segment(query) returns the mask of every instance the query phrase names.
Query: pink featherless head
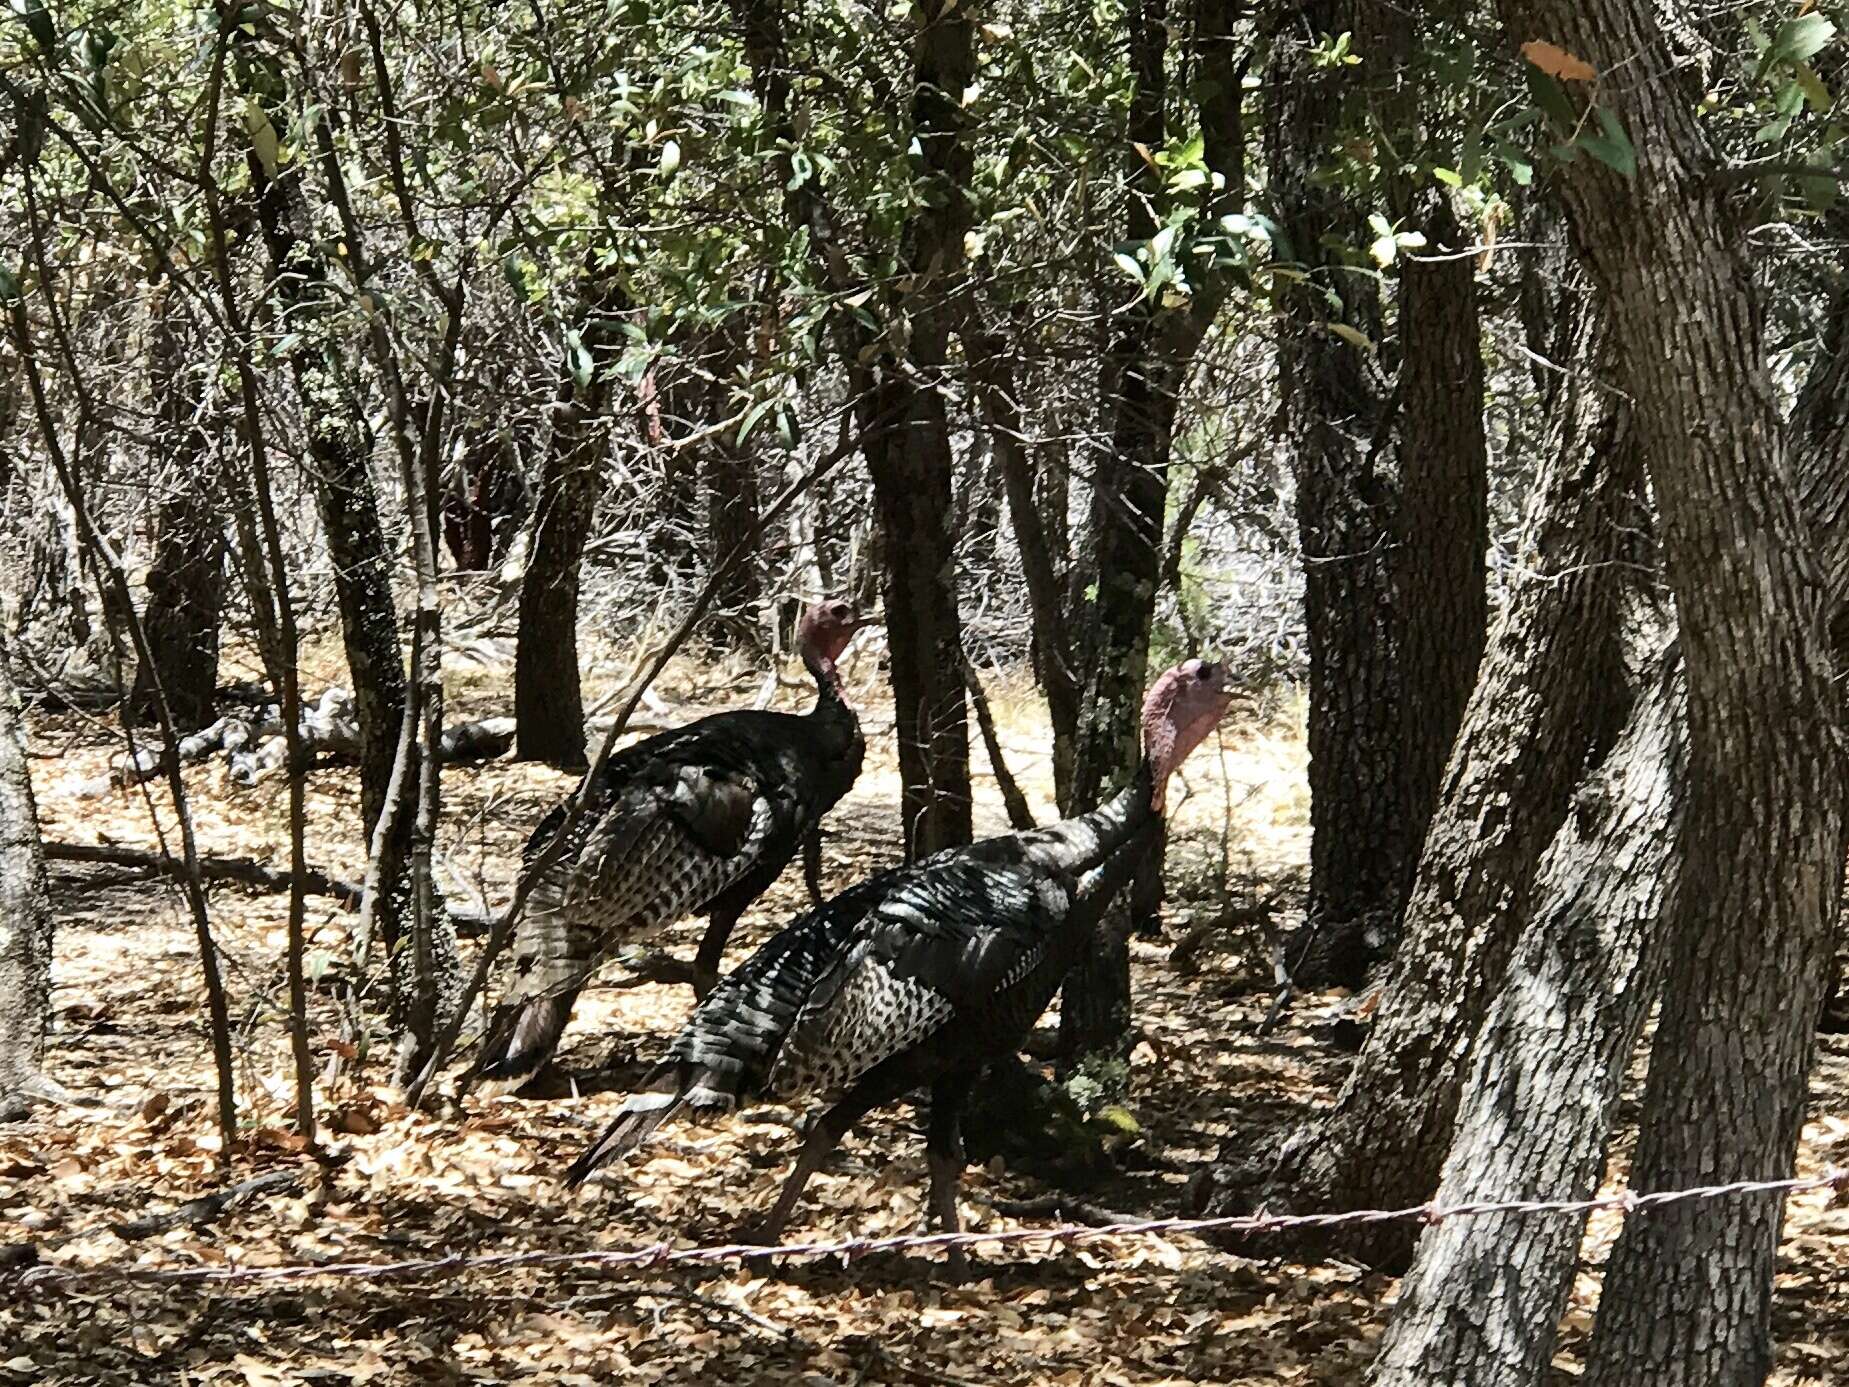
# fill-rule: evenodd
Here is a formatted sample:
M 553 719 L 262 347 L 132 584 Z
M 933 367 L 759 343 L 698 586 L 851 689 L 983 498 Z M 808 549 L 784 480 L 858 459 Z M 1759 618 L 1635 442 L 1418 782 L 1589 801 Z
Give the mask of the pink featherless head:
M 1226 665 L 1191 658 L 1162 673 L 1149 689 L 1143 708 L 1143 748 L 1152 768 L 1152 807 L 1159 813 L 1165 809 L 1166 781 L 1220 720 L 1234 698 Z
M 852 603 L 839 598 L 816 601 L 806 609 L 798 624 L 798 645 L 806 657 L 812 654 L 832 667 L 854 635 L 861 627 L 875 623 L 858 615 Z

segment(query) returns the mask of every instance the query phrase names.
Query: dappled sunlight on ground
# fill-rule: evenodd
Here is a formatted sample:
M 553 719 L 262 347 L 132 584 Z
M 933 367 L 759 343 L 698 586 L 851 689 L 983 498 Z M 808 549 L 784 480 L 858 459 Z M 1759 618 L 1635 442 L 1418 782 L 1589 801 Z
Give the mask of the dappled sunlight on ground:
M 0 1304 L 0 1380 L 114 1382 L 568 1382 L 1242 1384 L 1358 1382 L 1393 1282 L 1343 1266 L 1252 1262 L 1182 1238 L 979 1248 L 973 1285 L 941 1285 L 936 1253 L 753 1269 L 604 1273 L 523 1270 L 414 1284 L 315 1283 L 202 1292 L 93 1286 Z M 235 1177 L 297 1169 L 300 1188 L 261 1197 L 212 1224 L 127 1242 L 109 1227 L 214 1188 L 211 1080 L 192 926 L 172 888 L 120 868 L 52 866 L 58 928 L 51 1071 L 105 1108 L 48 1113 L 0 1132 L 0 1246 L 30 1242 L 54 1264 L 242 1265 L 727 1240 L 743 1217 L 766 1208 L 793 1155 L 792 1113 L 770 1108 L 706 1126 L 678 1125 L 608 1179 L 572 1195 L 554 1177 L 622 1100 L 612 1091 L 545 1103 L 472 1099 L 413 1116 L 396 1103 L 373 1056 L 319 1093 L 336 1157 L 324 1173 L 294 1151 L 282 1018 L 285 898 L 216 889 L 212 914 L 234 999 L 244 1142 Z M 1332 1094 L 1347 1061 L 1310 1034 L 1328 999 L 1311 998 L 1268 1040 L 1254 1037 L 1269 1001 L 1265 925 L 1228 926 L 1186 977 L 1168 959 L 1174 940 L 1301 871 L 1309 842 L 1299 701 L 1285 700 L 1270 723 L 1230 724 L 1189 763 L 1174 824 L 1167 939 L 1133 943 L 1141 1036 L 1132 1059 L 1130 1103 L 1141 1129 L 1115 1173 L 1079 1196 L 1092 1206 L 1133 1215 L 1173 1213 L 1190 1170 L 1233 1134 L 1262 1134 Z M 901 1234 L 921 1227 L 925 1168 L 917 1115 L 902 1107 L 874 1115 L 812 1185 L 791 1235 Z M 444 883 L 504 902 L 526 834 L 573 777 L 537 767 L 499 763 L 445 773 Z M 1821 1381 L 1849 1340 L 1842 1265 L 1849 1242 L 1844 1213 L 1820 1195 L 1794 1200 L 1780 1310 L 1786 1364 L 1775 1382 Z M 152 845 L 146 805 L 164 802 L 155 786 L 79 800 L 71 788 L 102 773 L 111 751 L 103 730 L 69 716 L 36 720 L 33 771 L 48 839 Z M 623 985 L 613 964 L 579 1006 L 562 1058 L 582 1071 L 650 1059 L 689 1011 L 686 988 Z M 830 821 L 824 871 L 835 889 L 897 858 L 891 709 L 870 706 L 868 772 Z M 286 864 L 286 795 L 276 773 L 245 789 L 211 763 L 187 771 L 202 850 Z M 991 690 L 1004 756 L 1041 820 L 1051 817 L 1050 742 L 1032 699 L 1004 680 Z M 309 860 L 343 877 L 363 870 L 352 772 L 323 769 L 311 777 Z M 316 1060 L 328 1059 L 340 1028 L 330 986 L 347 976 L 353 916 L 311 898 Z M 965 1223 L 983 1231 L 1047 1223 L 1049 1214 L 1008 1212 L 1048 1189 L 1000 1165 L 969 1173 Z M 1848 1064 L 1839 1046 L 1825 1054 L 1803 1169 L 1849 1156 Z M 661 689 L 667 722 L 751 700 L 759 681 L 673 666 Z M 734 962 L 802 905 L 802 886 L 792 870 L 740 926 Z M 454 691 L 456 717 L 503 709 L 505 688 L 474 671 Z M 979 832 L 1007 829 L 980 747 L 976 748 Z M 1567 1320 L 1572 1349 L 1597 1286 L 1587 1274 Z M 687 921 L 659 942 L 690 957 L 700 926 Z M 876 671 L 850 659 L 849 683 L 863 693 Z M 1593 1225 L 1600 1250 L 1617 1221 L 1602 1215 Z M 779 701 L 800 708 L 808 695 L 792 685 Z

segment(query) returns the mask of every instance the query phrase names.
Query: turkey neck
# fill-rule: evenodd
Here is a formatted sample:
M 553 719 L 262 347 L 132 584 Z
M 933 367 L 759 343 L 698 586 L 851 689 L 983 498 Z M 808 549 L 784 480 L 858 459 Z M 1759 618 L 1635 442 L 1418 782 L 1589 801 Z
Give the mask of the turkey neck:
M 850 742 L 858 732 L 858 718 L 846 700 L 842 680 L 835 662 L 806 645 L 802 653 L 803 662 L 816 683 L 818 698 L 817 703 L 807 716 L 814 722 L 825 727 L 837 726 L 847 730 Z
M 1134 775 L 1114 796 L 1092 811 L 1060 822 L 1046 829 L 1020 835 L 1027 861 L 1058 871 L 1084 873 L 1097 869 L 1125 847 L 1156 817 L 1152 805 L 1156 771 L 1148 756 L 1143 756 Z

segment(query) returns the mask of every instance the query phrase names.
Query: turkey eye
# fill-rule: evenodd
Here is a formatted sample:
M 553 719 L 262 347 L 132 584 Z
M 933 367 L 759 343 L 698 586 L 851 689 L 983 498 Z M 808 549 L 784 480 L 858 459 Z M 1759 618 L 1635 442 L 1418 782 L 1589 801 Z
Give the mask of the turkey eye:
M 1211 680 L 1217 672 L 1216 666 L 1211 663 L 1203 663 L 1198 667 L 1197 677 L 1203 681 Z

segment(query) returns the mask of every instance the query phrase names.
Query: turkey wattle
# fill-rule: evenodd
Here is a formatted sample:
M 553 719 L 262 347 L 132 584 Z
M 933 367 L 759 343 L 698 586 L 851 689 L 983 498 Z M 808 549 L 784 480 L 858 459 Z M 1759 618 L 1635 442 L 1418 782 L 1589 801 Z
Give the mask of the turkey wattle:
M 865 748 L 857 717 L 846 700 L 836 661 L 863 621 L 846 601 L 828 600 L 808 608 L 798 626 L 799 646 L 818 689 L 818 702 L 806 716 L 753 710 L 717 714 L 637 743 L 611 757 L 593 786 L 591 801 L 561 856 L 533 889 L 515 941 L 518 979 L 494 1017 L 474 1074 L 488 1092 L 507 1091 L 527 1083 L 550 1061 L 581 989 L 612 948 L 640 940 L 691 913 L 711 917 L 696 957 L 696 991 L 704 995 L 716 979 L 727 938 L 743 910 L 770 886 L 859 774 Z M 529 861 L 548 843 L 567 813 L 563 803 L 542 820 L 525 847 Z
M 933 1091 L 928 1140 L 932 1208 L 946 1231 L 957 1229 L 956 1190 L 963 1164 L 959 1125 L 964 1100 L 989 1059 L 1014 1053 L 1056 992 L 1112 896 L 1129 880 L 1163 814 L 1167 778 L 1222 717 L 1231 700 L 1224 667 L 1192 659 L 1161 675 L 1144 701 L 1142 762 L 1129 785 L 1097 810 L 1044 829 L 985 840 L 864 881 L 787 926 L 723 980 L 698 1008 L 638 1094 L 566 1174 L 571 1186 L 642 1143 L 661 1123 L 683 1110 L 728 1110 L 749 1101 L 826 1095 L 838 1099 L 814 1124 L 761 1236 L 775 1242 L 808 1179 L 854 1123 L 868 1111 L 926 1084 Z

